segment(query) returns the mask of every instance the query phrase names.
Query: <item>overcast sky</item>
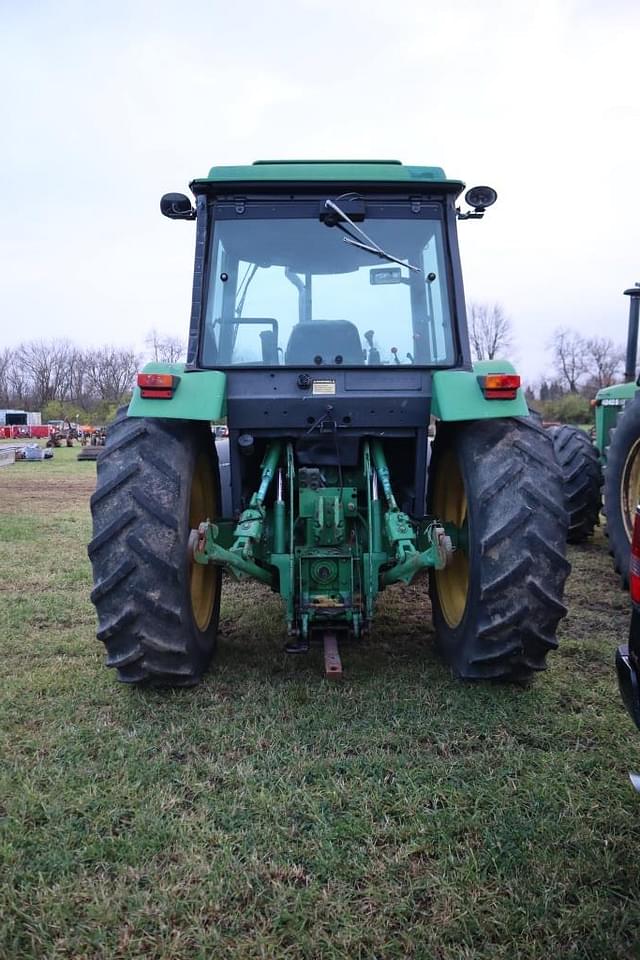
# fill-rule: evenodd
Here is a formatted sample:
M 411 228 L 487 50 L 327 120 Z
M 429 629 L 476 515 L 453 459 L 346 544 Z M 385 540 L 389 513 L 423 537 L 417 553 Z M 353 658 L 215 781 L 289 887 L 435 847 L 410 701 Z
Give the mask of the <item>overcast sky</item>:
M 495 186 L 500 198 L 482 221 L 459 224 L 467 300 L 500 302 L 514 321 L 519 368 L 531 380 L 550 367 L 543 347 L 559 324 L 625 341 L 627 306 L 622 290 L 640 279 L 640 102 L 637 65 L 640 48 L 640 4 L 635 0 L 543 0 L 528 2 L 407 0 L 394 5 L 385 0 L 282 0 L 278 3 L 122 0 L 0 0 L 0 185 L 0 303 L 3 344 L 36 337 L 68 337 L 86 344 L 108 342 L 140 347 L 149 328 L 184 336 L 188 324 L 194 225 L 161 218 L 157 205 L 162 192 L 180 190 L 214 164 L 247 163 L 260 158 L 392 157 L 407 163 L 443 166 L 450 177 Z

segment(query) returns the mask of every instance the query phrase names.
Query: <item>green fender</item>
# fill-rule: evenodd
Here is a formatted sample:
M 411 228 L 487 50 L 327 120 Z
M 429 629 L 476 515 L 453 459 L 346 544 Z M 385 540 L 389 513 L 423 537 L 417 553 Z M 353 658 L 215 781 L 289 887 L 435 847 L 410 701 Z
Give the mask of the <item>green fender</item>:
M 610 441 L 610 432 L 615 427 L 617 419 L 627 402 L 634 398 L 639 388 L 636 381 L 613 385 L 599 390 L 596 395 L 594 404 L 595 408 L 595 443 L 604 465 L 606 465 L 606 451 Z
M 458 370 L 438 370 L 433 376 L 433 384 L 432 415 L 443 421 L 458 421 L 521 416 L 528 416 L 529 412 L 522 389 L 518 389 L 516 398 L 512 400 L 485 399 L 477 377 L 490 373 L 516 373 L 515 368 L 510 362 L 501 360 L 487 360 L 474 362 L 472 371 Z
M 175 364 L 152 362 L 145 365 L 142 372 L 147 373 L 167 373 L 179 378 L 172 397 L 168 399 L 153 399 L 142 398 L 139 387 L 135 387 L 128 410 L 128 416 L 136 417 L 210 421 L 215 421 L 226 415 L 226 375 L 219 371 L 185 371 L 185 364 Z

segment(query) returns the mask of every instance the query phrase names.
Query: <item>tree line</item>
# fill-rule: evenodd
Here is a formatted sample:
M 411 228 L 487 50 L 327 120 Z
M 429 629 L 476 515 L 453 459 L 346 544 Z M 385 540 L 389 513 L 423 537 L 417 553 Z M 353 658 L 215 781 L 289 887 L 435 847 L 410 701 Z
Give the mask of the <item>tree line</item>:
M 625 349 L 608 337 L 584 337 L 577 331 L 568 327 L 558 327 L 546 346 L 551 355 L 554 377 L 542 379 L 539 385 L 540 400 L 556 399 L 566 393 L 581 393 L 592 395 L 600 389 L 621 379 L 625 358 Z M 469 311 L 469 333 L 473 359 L 480 360 L 508 357 L 514 342 L 513 324 L 500 304 L 471 303 Z
M 550 366 L 551 376 L 543 377 L 536 386 L 529 384 L 526 389 L 526 398 L 530 406 L 537 408 L 546 419 L 588 423 L 592 416 L 590 402 L 599 390 L 621 380 L 624 370 L 625 348 L 608 337 L 602 336 L 585 337 L 577 330 L 567 327 L 558 327 L 545 346 L 551 360 Z M 500 304 L 471 303 L 469 310 L 469 334 L 473 358 L 479 360 L 509 357 L 513 349 L 514 337 L 513 325 Z
M 26 341 L 15 347 L 0 347 L 0 407 L 43 411 L 50 414 L 54 408 L 68 412 L 76 408 L 78 413 L 87 414 L 124 403 L 130 397 L 136 374 L 147 359 L 175 362 L 184 354 L 181 342 L 173 337 L 163 337 L 154 330 L 146 338 L 147 353 L 112 345 L 97 347 L 81 347 L 66 339 L 36 340 Z
M 146 352 L 110 345 L 98 347 L 80 347 L 66 339 L 30 340 L 13 347 L 0 347 L 0 407 L 39 410 L 47 417 L 81 414 L 89 419 L 101 419 L 114 407 L 128 400 L 138 371 L 147 359 L 172 363 L 184 358 L 184 344 L 179 338 L 163 335 L 153 328 L 145 339 Z M 556 330 L 546 347 L 551 356 L 553 375 L 526 389 L 528 402 L 539 405 L 552 418 L 589 419 L 589 401 L 598 390 L 621 379 L 625 356 L 624 348 L 607 337 L 585 337 L 572 328 L 562 327 Z M 515 340 L 512 320 L 499 303 L 472 303 L 469 308 L 468 324 L 472 355 L 479 360 L 510 357 Z
M 548 346 L 552 356 L 555 378 L 543 379 L 540 384 L 540 400 L 554 399 L 561 393 L 574 393 L 592 396 L 600 389 L 608 386 L 620 380 L 623 373 L 625 357 L 625 348 L 608 337 L 584 337 L 576 330 L 562 326 L 554 332 Z

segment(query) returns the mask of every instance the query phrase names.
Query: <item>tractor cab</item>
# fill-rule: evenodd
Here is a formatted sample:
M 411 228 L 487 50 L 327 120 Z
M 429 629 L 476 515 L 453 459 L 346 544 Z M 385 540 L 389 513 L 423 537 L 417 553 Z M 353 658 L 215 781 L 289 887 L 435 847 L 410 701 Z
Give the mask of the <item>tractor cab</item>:
M 185 196 L 180 209 L 163 199 L 163 211 L 170 217 L 197 216 L 203 243 L 196 269 L 189 361 L 193 366 L 224 368 L 253 366 L 311 368 L 423 366 L 444 367 L 469 364 L 455 226 L 455 201 L 463 184 L 447 180 L 441 168 L 405 167 L 397 162 L 356 163 L 258 163 L 246 168 L 213 168 L 208 178 L 191 183 L 198 202 L 194 212 Z
M 183 197 L 177 216 L 196 216 L 198 232 L 188 362 L 191 371 L 213 369 L 225 372 L 228 423 L 230 430 L 230 475 L 222 478 L 224 499 L 232 513 L 241 509 L 256 478 L 243 446 L 237 442 L 249 432 L 259 456 L 273 436 L 295 436 L 296 451 L 307 466 L 353 466 L 361 454 L 361 439 L 376 433 L 405 438 L 403 453 L 395 466 L 405 492 L 403 503 L 411 513 L 425 514 L 427 433 L 432 403 L 432 373 L 440 368 L 471 368 L 456 232 L 456 199 L 464 185 L 447 179 L 438 167 L 406 167 L 394 161 L 357 163 L 257 163 L 249 167 L 214 167 L 206 179 L 193 181 L 196 209 Z M 163 199 L 162 210 L 175 218 L 176 203 Z
M 206 291 L 199 360 L 204 367 L 271 366 L 324 368 L 402 365 L 450 366 L 455 360 L 452 314 L 451 272 L 444 241 L 443 204 L 371 197 L 356 204 L 327 192 L 325 196 L 246 200 L 242 205 L 233 200 L 217 200 L 211 208 L 210 249 L 206 272 Z

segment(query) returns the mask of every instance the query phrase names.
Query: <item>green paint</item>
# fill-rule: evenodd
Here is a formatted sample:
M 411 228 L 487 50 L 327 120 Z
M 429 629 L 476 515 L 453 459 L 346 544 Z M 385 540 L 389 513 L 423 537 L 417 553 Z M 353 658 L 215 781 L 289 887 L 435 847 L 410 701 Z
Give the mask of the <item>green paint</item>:
M 226 374 L 214 370 L 186 372 L 184 364 L 172 364 L 151 362 L 145 365 L 142 372 L 147 373 L 168 373 L 180 378 L 172 399 L 147 399 L 141 397 L 139 388 L 135 387 L 127 415 L 136 417 L 210 421 L 219 420 L 226 412 Z
M 447 179 L 444 171 L 441 167 L 404 165 L 396 161 L 325 161 L 314 160 L 310 161 L 282 161 L 260 162 L 246 166 L 212 167 L 207 177 L 193 181 L 192 188 L 197 192 L 198 187 L 228 183 L 308 182 L 374 182 L 440 184 L 449 192 L 459 193 L 465 185 L 460 181 Z
M 595 443 L 603 463 L 606 463 L 606 449 L 609 443 L 610 432 L 627 401 L 633 398 L 638 390 L 637 384 L 633 381 L 614 385 L 599 390 L 595 399 L 595 425 L 596 431 Z
M 253 559 L 255 552 L 255 547 L 261 542 L 264 524 L 267 513 L 265 507 L 261 504 L 253 504 L 242 512 L 234 533 L 235 540 L 231 550 L 246 559 Z M 254 494 L 252 502 L 256 499 Z
M 445 421 L 459 421 L 521 416 L 529 415 L 523 392 L 520 388 L 514 400 L 489 400 L 484 397 L 477 377 L 490 373 L 516 373 L 514 366 L 510 362 L 501 360 L 477 361 L 473 366 L 473 371 L 453 370 L 437 371 L 433 377 L 433 390 L 432 413 L 436 418 Z
M 305 641 L 313 629 L 348 628 L 356 638 L 372 620 L 376 596 L 385 585 L 400 581 L 409 584 L 416 574 L 428 567 L 442 568 L 445 558 L 438 539 L 438 529 L 432 520 L 418 529 L 398 507 L 382 443 L 364 444 L 362 467 L 341 471 L 330 467 L 323 470 L 323 480 L 298 485 L 290 443 L 285 450 L 280 440 L 269 444 L 262 464 L 260 483 L 234 529 L 232 542 L 229 522 L 207 525 L 203 546 L 195 555 L 197 563 L 217 563 L 237 578 L 252 577 L 274 586 L 284 601 L 289 633 Z M 269 486 L 286 455 L 287 494 L 284 500 L 272 502 L 268 496 Z M 387 503 L 375 495 L 374 478 Z
M 267 514 L 264 502 L 270 485 L 276 472 L 282 449 L 281 441 L 275 441 L 268 446 L 261 467 L 261 480 L 259 490 L 252 495 L 249 505 L 240 516 L 235 532 L 236 539 L 231 549 L 233 553 L 237 553 L 247 560 L 253 559 L 262 541 L 264 524 Z
M 638 389 L 638 387 L 635 381 L 611 385 L 601 389 L 596 393 L 596 402 L 601 403 L 608 399 L 615 399 L 620 398 L 626 401 L 634 396 Z
M 397 509 L 397 505 L 392 490 L 390 480 L 390 474 L 384 453 L 382 443 L 378 440 L 371 441 L 371 453 L 378 478 L 391 509 Z
M 223 548 L 217 541 L 217 526 L 208 522 L 205 526 L 205 538 L 204 549 L 194 554 L 195 562 L 206 565 L 211 562 L 221 565 L 239 579 L 243 576 L 249 576 L 271 585 L 274 580 L 271 572 L 260 567 L 250 559 L 246 559 L 239 554 Z
M 274 553 L 279 555 L 286 553 L 286 510 L 284 500 L 276 500 L 273 505 L 274 527 L 274 541 L 273 545 Z
M 324 487 L 317 490 L 302 488 L 299 492 L 299 516 L 307 521 L 306 526 L 308 542 L 324 546 L 341 544 L 345 538 L 345 517 L 356 516 L 358 508 L 358 491 L 356 487 Z
M 262 474 L 260 487 L 257 493 L 256 499 L 257 503 L 263 503 L 271 483 L 278 467 L 282 449 L 282 445 L 280 441 L 274 441 L 269 446 L 265 454 L 261 468 Z
M 406 558 L 391 569 L 384 572 L 381 579 L 384 586 L 397 582 L 410 583 L 415 575 L 426 568 L 442 568 L 443 565 L 440 552 L 436 544 L 432 543 L 426 550 L 421 552 L 415 551 L 407 554 Z

